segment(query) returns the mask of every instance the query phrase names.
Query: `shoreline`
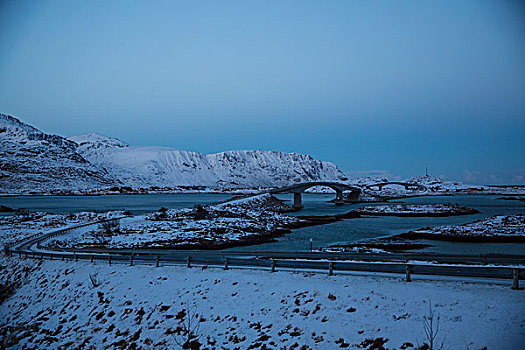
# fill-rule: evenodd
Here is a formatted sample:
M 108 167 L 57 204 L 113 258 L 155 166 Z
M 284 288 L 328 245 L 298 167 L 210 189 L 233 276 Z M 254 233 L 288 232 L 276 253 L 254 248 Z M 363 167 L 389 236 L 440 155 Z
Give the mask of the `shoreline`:
M 488 236 L 484 237 L 478 236 L 470 236 L 449 234 L 441 235 L 422 232 L 412 231 L 407 232 L 403 233 L 392 236 L 389 238 L 396 240 L 400 240 L 407 239 L 411 241 L 424 239 L 428 240 L 437 241 L 459 242 L 474 243 L 525 243 L 525 236 Z

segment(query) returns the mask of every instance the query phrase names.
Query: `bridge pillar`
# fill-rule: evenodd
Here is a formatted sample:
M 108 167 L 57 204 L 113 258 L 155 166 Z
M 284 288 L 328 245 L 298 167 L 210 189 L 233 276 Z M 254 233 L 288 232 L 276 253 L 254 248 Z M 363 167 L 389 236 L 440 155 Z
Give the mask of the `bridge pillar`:
M 356 190 L 352 190 L 351 192 L 347 194 L 346 198 L 346 202 L 353 203 L 358 203 L 361 191 Z
M 298 210 L 302 209 L 303 208 L 302 201 L 301 193 L 299 192 L 294 192 L 294 198 L 293 209 Z
M 343 192 L 339 190 L 336 190 L 336 195 L 335 202 L 334 200 L 335 205 L 343 205 L 345 203 L 343 197 Z

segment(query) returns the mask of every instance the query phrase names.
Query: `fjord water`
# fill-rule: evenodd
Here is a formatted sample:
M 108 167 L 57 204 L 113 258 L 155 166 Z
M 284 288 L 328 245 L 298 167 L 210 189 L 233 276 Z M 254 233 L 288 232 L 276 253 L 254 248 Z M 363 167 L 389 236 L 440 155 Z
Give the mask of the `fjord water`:
M 303 194 L 304 210 L 290 215 L 330 215 L 347 212 L 366 205 L 403 204 L 439 204 L 450 203 L 477 209 L 481 213 L 471 215 L 444 217 L 374 217 L 351 219 L 344 220 L 324 225 L 308 227 L 295 230 L 291 234 L 281 237 L 278 242 L 260 245 L 256 250 L 274 250 L 278 251 L 293 250 L 308 250 L 312 237 L 314 249 L 335 244 L 355 243 L 362 240 L 387 236 L 429 226 L 450 225 L 457 225 L 475 221 L 495 215 L 508 215 L 525 214 L 525 202 L 497 199 L 501 196 L 481 195 L 433 196 L 417 197 L 394 200 L 387 203 L 349 204 L 338 206 L 326 202 L 334 198 L 332 194 L 321 195 Z M 473 243 L 418 240 L 417 243 L 429 244 L 432 246 L 417 251 L 448 253 L 453 254 L 525 254 L 525 244 L 511 243 Z M 241 247 L 236 249 L 250 250 L 250 247 Z M 278 196 L 283 199 L 287 197 Z
M 230 199 L 233 195 L 218 193 L 183 193 L 179 194 L 158 194 L 136 195 L 115 195 L 93 196 L 4 196 L 0 197 L 0 205 L 2 205 L 17 209 L 22 208 L 32 211 L 42 211 L 60 214 L 66 214 L 75 212 L 90 211 L 128 210 L 135 214 L 140 214 L 157 210 L 162 207 L 170 209 L 192 208 L 196 204 L 204 205 L 216 203 Z
M 484 195 L 480 196 L 468 195 L 434 196 L 408 198 L 389 202 L 393 203 L 418 204 L 455 203 L 479 210 L 480 214 L 462 216 L 423 218 L 399 217 L 384 217 L 349 219 L 329 224 L 298 229 L 279 238 L 275 242 L 252 246 L 232 248 L 232 250 L 253 251 L 304 251 L 310 249 L 310 238 L 312 239 L 314 249 L 334 244 L 353 243 L 366 239 L 381 237 L 429 226 L 461 224 L 496 215 L 525 214 L 525 202 L 510 200 L 499 200 L 498 196 Z M 192 207 L 197 204 L 203 205 L 221 202 L 232 198 L 231 194 L 187 193 L 181 194 L 117 195 L 95 196 L 12 196 L 0 197 L 0 204 L 14 208 L 23 208 L 34 211 L 44 211 L 56 213 L 67 213 L 85 211 L 128 210 L 136 214 L 157 210 L 161 207 L 175 209 Z M 480 254 L 489 253 L 514 254 L 525 254 L 525 244 L 501 243 L 470 243 L 427 241 L 418 241 L 422 243 L 429 243 L 433 246 L 422 250 L 446 253 Z M 377 205 L 385 203 L 369 204 L 349 204 L 338 206 L 328 202 L 334 198 L 334 194 L 303 194 L 304 210 L 289 215 L 330 215 L 344 213 L 365 205 Z M 293 194 L 286 194 L 277 196 L 291 204 Z

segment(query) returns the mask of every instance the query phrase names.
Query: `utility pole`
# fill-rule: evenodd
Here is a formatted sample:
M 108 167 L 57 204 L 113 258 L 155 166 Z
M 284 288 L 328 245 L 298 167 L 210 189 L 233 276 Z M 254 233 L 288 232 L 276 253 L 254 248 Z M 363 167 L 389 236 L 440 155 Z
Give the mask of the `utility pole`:
M 428 167 L 425 167 L 425 176 L 428 177 L 429 176 L 428 173 Z

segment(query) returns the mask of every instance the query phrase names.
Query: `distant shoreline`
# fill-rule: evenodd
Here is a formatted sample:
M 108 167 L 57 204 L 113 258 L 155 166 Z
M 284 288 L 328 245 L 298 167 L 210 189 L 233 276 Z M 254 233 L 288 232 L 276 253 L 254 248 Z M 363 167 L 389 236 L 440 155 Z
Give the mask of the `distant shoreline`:
M 268 190 L 264 189 L 241 189 L 239 190 L 195 190 L 177 191 L 155 192 L 154 191 L 142 192 L 100 193 L 0 193 L 0 198 L 5 197 L 35 197 L 39 196 L 46 197 L 96 197 L 105 196 L 128 195 L 145 195 L 168 194 L 220 194 L 243 195 L 255 195 Z M 523 193 L 513 193 L 509 195 L 499 192 L 484 191 L 458 190 L 455 192 L 435 192 L 409 195 L 391 196 L 386 195 L 387 200 L 391 200 L 408 198 L 421 197 L 446 196 L 463 195 L 493 195 L 506 196 L 499 199 L 516 199 L 511 197 L 525 196 L 525 186 L 524 188 Z M 331 192 L 306 192 L 303 194 L 336 194 Z M 518 187 L 522 188 L 522 186 L 512 186 L 514 187 Z

